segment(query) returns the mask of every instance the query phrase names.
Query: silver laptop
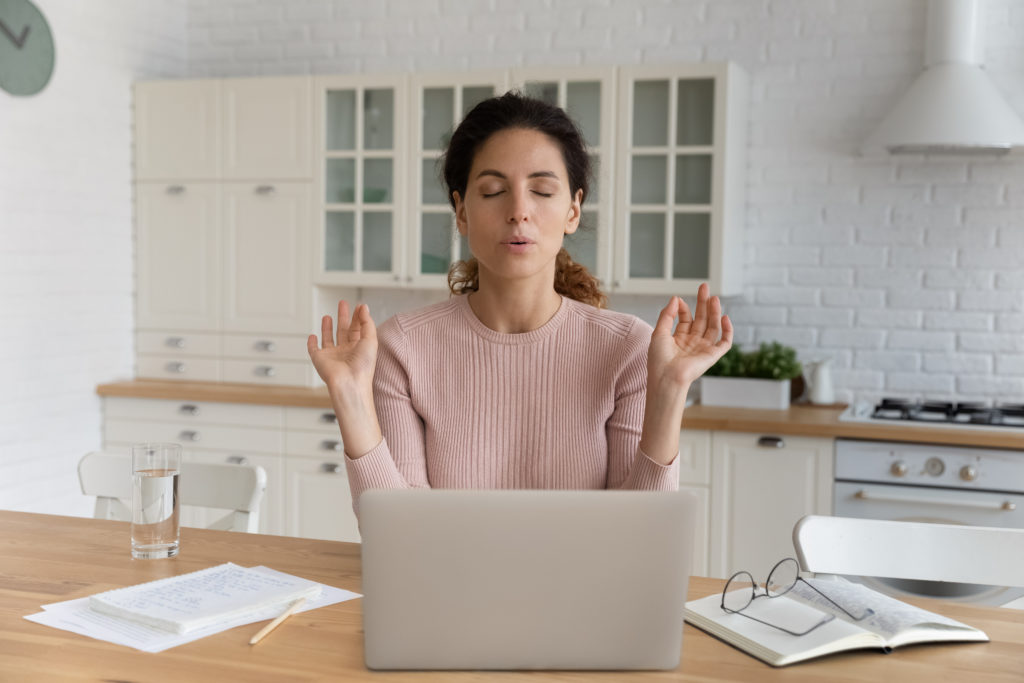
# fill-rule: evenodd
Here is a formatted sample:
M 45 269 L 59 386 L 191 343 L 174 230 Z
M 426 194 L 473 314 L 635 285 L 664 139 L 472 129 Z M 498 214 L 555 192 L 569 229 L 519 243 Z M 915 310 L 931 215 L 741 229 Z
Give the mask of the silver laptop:
M 686 492 L 559 491 L 370 490 L 360 498 L 362 544 L 363 608 L 366 665 L 372 669 L 577 669 L 608 670 L 677 668 L 680 659 L 684 609 L 691 563 L 695 500 Z

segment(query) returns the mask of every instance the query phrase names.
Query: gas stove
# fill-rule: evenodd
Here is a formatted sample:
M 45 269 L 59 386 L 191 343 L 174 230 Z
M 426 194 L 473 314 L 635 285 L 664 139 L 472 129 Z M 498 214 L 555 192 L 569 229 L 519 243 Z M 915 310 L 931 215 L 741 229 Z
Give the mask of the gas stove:
M 883 398 L 877 403 L 859 402 L 850 405 L 838 419 L 845 421 L 924 423 L 937 426 L 968 427 L 987 429 L 1024 429 L 1024 404 L 1004 403 L 990 405 L 979 402 L 963 402 L 920 400 L 893 398 Z

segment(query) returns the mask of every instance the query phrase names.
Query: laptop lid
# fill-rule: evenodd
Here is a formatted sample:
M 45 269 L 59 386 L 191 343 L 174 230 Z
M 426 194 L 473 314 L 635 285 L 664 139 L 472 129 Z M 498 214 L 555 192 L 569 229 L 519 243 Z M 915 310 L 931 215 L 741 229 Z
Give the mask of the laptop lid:
M 683 492 L 489 490 L 369 490 L 360 498 L 366 665 L 374 669 L 672 669 L 678 666 L 694 534 L 695 499 Z

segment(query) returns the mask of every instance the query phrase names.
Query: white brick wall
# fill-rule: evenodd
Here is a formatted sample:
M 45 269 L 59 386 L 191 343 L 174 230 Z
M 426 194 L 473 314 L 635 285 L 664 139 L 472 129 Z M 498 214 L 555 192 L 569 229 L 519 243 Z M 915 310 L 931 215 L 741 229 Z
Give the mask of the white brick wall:
M 86 5 L 78 0 L 35 0 L 50 25 L 56 44 L 56 69 L 48 86 L 37 96 L 15 98 L 0 90 L 0 377 L 0 508 L 89 515 L 92 506 L 79 492 L 75 463 L 86 451 L 100 446 L 100 403 L 94 392 L 99 383 L 133 376 L 133 318 L 130 83 L 138 78 L 183 75 L 186 64 L 185 2 L 178 0 L 94 0 Z

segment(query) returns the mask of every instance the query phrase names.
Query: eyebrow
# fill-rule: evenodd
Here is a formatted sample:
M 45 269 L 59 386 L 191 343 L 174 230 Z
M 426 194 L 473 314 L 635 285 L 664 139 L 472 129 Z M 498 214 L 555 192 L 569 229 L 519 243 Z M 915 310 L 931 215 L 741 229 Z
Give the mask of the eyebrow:
M 539 171 L 529 174 L 528 178 L 551 178 L 556 180 L 560 180 L 557 174 L 551 171 Z M 502 179 L 508 179 L 505 175 L 499 171 L 492 169 L 484 169 L 478 173 L 477 178 L 485 176 L 493 176 Z

